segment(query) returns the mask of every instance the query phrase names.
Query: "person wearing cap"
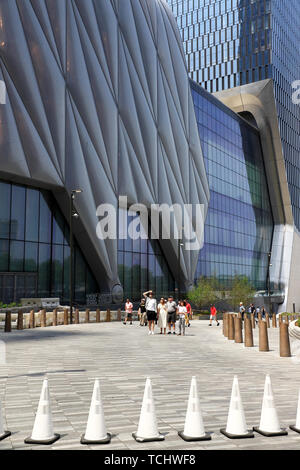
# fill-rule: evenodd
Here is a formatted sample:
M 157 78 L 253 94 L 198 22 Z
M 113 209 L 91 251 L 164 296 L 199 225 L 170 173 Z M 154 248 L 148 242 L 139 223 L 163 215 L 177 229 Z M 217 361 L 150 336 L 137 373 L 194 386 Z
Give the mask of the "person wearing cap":
M 151 290 L 144 293 L 143 294 L 144 298 L 146 299 L 145 304 L 149 329 L 148 335 L 154 335 L 155 319 L 156 321 L 157 315 L 157 301 L 154 297 L 153 291 Z

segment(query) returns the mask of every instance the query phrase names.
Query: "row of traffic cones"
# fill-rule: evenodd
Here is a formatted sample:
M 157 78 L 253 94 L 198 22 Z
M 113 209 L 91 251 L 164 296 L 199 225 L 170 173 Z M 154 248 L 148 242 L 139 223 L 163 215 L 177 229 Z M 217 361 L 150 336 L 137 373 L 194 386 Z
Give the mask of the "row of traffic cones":
M 270 376 L 266 376 L 260 422 L 259 426 L 249 430 L 247 426 L 237 376 L 234 377 L 228 416 L 226 428 L 219 430 L 222 434 L 231 439 L 254 438 L 253 430 L 267 437 L 287 435 L 287 430 L 281 429 L 275 405 Z M 28 444 L 40 444 L 47 445 L 52 444 L 60 438 L 59 434 L 54 433 L 53 427 L 48 380 L 44 379 L 43 385 L 33 430 L 31 436 L 24 441 Z M 85 433 L 81 438 L 81 444 L 108 444 L 111 440 L 111 434 L 107 432 L 102 404 L 99 379 L 96 379 Z M 163 441 L 165 436 L 158 431 L 151 380 L 147 377 L 137 432 L 132 434 L 137 442 Z M 192 377 L 184 430 L 177 433 L 184 441 L 202 441 L 211 439 L 211 435 L 205 432 L 199 398 L 196 377 Z M 295 426 L 289 428 L 300 434 L 300 393 L 299 391 L 298 408 Z M 11 432 L 4 430 L 0 405 L 0 441 L 11 435 Z

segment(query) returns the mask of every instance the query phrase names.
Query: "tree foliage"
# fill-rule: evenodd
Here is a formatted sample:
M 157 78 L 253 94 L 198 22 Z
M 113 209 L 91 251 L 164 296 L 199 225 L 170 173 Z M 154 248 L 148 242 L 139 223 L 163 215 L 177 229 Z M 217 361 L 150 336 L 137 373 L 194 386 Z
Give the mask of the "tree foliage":
M 218 291 L 217 281 L 215 277 L 210 278 L 206 278 L 202 276 L 198 281 L 197 285 L 188 293 L 188 298 L 191 303 L 195 305 L 200 309 L 201 309 L 215 303 L 217 299 L 217 289 Z
M 232 287 L 230 293 L 230 302 L 233 309 L 237 308 L 242 301 L 245 307 L 251 302 L 254 296 L 255 292 L 249 280 L 246 276 L 235 276 Z

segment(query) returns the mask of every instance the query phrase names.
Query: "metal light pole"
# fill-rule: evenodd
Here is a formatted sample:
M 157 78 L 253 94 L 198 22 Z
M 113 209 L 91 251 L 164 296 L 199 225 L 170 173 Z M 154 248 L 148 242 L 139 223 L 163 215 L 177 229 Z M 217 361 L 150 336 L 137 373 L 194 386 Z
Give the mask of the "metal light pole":
M 271 257 L 272 253 L 270 252 L 268 252 L 268 265 L 267 280 L 268 298 L 269 304 L 269 308 L 271 311 L 271 305 L 270 300 L 271 294 L 270 277 L 270 267 L 272 266 L 271 261 Z
M 178 301 L 180 300 L 181 292 L 181 286 L 180 281 L 181 283 L 180 268 L 180 260 L 181 250 L 181 246 L 184 246 L 182 239 L 178 239 Z
M 82 193 L 82 190 L 78 189 L 76 190 L 72 190 L 70 195 L 69 218 L 70 238 L 69 242 L 70 246 L 70 269 L 69 278 L 70 300 L 70 324 L 72 324 L 73 320 L 73 217 L 77 218 L 79 217 L 78 213 L 74 210 L 74 202 L 76 194 L 78 194 Z

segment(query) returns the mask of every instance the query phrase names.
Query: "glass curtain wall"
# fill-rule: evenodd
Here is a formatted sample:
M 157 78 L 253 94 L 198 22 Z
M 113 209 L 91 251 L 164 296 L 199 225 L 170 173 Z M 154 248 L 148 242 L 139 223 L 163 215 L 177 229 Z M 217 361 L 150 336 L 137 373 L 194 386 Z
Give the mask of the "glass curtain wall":
M 69 227 L 50 192 L 0 181 L 0 301 L 9 302 L 24 297 L 59 297 L 63 303 L 69 301 L 69 274 L 70 264 Z M 74 300 L 79 303 L 85 303 L 86 294 L 98 291 L 97 284 L 90 271 L 79 248 L 75 241 L 74 258 Z
M 266 290 L 268 263 L 268 254 L 271 248 L 273 229 L 273 220 L 260 143 L 259 133 L 256 129 L 227 108 L 196 84 L 191 83 L 196 115 L 209 183 L 211 194 L 211 198 L 205 228 L 204 247 L 201 251 L 195 281 L 202 275 L 207 276 L 216 276 L 224 287 L 230 287 L 235 274 L 246 276 L 257 290 Z

